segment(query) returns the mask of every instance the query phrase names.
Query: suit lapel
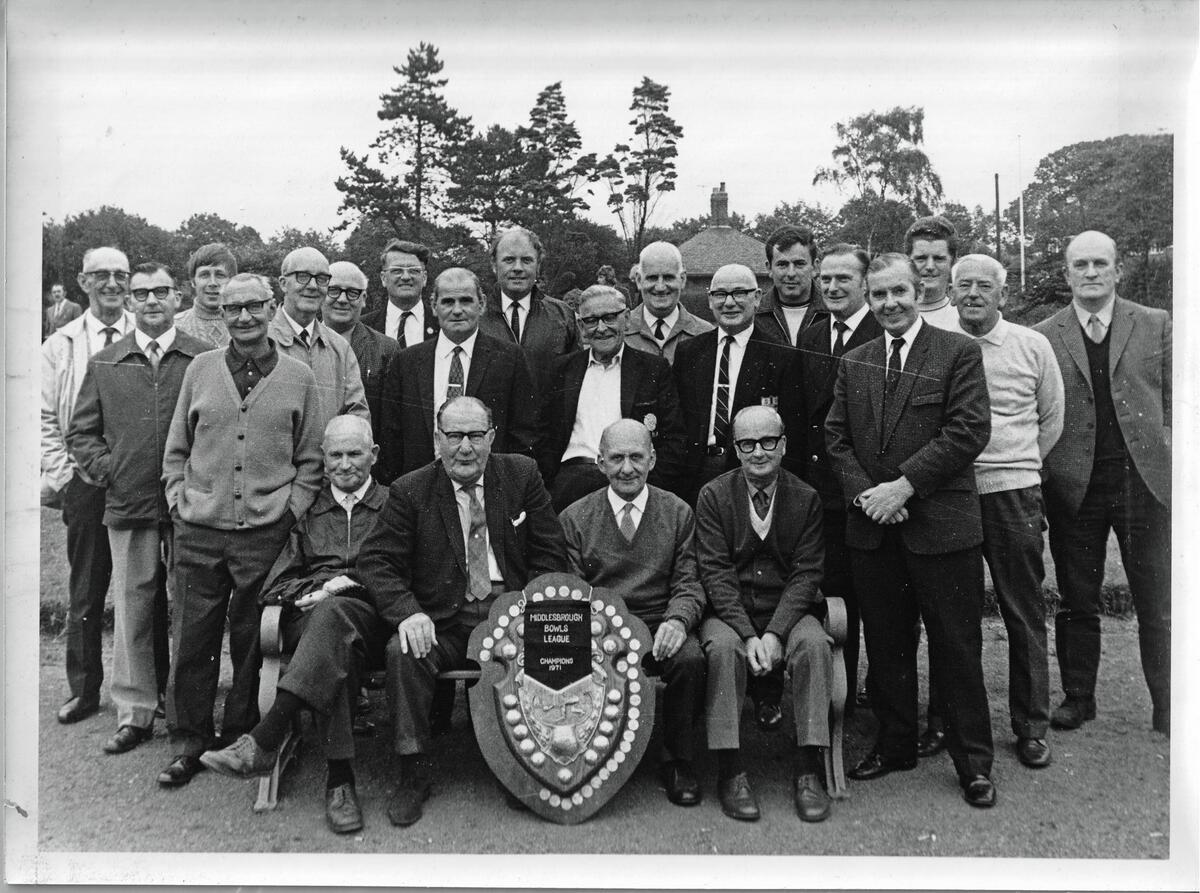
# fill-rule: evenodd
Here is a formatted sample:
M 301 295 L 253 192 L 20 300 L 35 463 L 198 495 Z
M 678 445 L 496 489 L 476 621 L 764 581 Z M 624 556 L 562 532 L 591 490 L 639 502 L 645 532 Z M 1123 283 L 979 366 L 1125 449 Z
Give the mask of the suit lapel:
M 631 359 L 632 350 L 624 350 L 622 354 L 620 373 L 620 409 L 622 418 L 631 418 L 638 376 L 634 368 L 637 362 L 636 358 Z
M 421 413 L 431 444 L 433 441 L 434 417 L 434 366 L 436 362 L 436 342 L 435 340 L 427 362 L 417 363 L 418 383 L 418 396 L 421 409 Z
M 469 570 L 467 566 L 464 539 L 454 487 L 444 468 L 439 467 L 437 490 L 437 497 L 447 538 L 456 561 L 463 574 L 469 578 Z
M 699 416 L 702 420 L 700 435 L 702 439 L 707 437 L 708 420 L 710 415 L 714 399 L 714 377 L 720 344 L 721 330 L 716 328 L 712 342 L 713 346 L 706 345 L 704 350 L 700 352 L 698 367 L 693 385 L 702 396 Z
M 922 326 L 910 350 L 894 394 L 886 398 L 886 403 L 880 449 L 885 449 L 892 435 L 917 379 L 925 363 L 929 348 L 929 335 L 927 324 Z
M 1115 299 L 1114 308 L 1110 329 L 1109 360 L 1109 369 L 1110 379 L 1114 374 L 1120 358 L 1126 346 L 1131 335 L 1134 323 L 1132 309 L 1119 299 Z
M 576 416 L 583 378 L 586 374 L 587 364 L 590 357 L 590 352 L 582 352 L 583 363 L 574 357 L 567 364 L 563 381 L 563 404 L 562 423 L 565 429 L 565 435 L 569 439 Z
M 873 342 L 866 356 L 866 367 L 863 371 L 867 378 L 867 389 L 869 397 L 869 407 L 874 416 L 876 423 L 876 433 L 881 447 L 883 442 L 883 414 L 882 410 L 884 397 L 886 369 L 886 343 L 882 337 Z
M 508 532 L 510 525 L 508 519 L 507 498 L 499 476 L 494 469 L 492 474 L 485 475 L 484 482 L 485 512 L 487 521 L 489 540 L 503 578 L 507 580 L 513 576 L 510 572 Z
M 478 396 L 481 383 L 486 377 L 487 369 L 490 364 L 493 354 L 480 332 L 477 336 L 463 393 L 470 396 Z
M 1069 354 L 1091 389 L 1092 383 L 1089 364 L 1083 339 L 1083 334 L 1074 309 L 1073 304 L 1069 304 L 1062 313 L 1060 321 L 1060 336 Z
M 766 363 L 753 336 L 747 342 L 738 373 L 734 396 L 730 410 L 730 422 L 741 408 L 758 402 L 760 390 L 759 383 L 762 377 Z

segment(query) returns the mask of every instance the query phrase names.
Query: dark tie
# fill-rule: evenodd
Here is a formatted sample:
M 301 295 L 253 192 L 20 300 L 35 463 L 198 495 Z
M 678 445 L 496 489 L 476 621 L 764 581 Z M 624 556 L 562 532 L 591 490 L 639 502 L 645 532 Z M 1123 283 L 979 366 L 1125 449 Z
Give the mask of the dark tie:
M 446 400 L 448 401 L 463 395 L 463 369 L 460 357 L 462 353 L 462 347 L 455 347 L 453 353 L 449 372 L 448 383 L 446 394 Z
M 765 489 L 757 488 L 752 496 L 752 502 L 756 512 L 760 520 L 765 520 L 767 516 L 770 506 L 770 498 Z
M 632 516 L 634 505 L 632 502 L 626 502 L 622 511 L 622 516 L 619 527 L 622 534 L 627 542 L 631 542 L 635 535 L 636 531 Z
M 657 341 L 662 342 L 666 336 L 664 319 L 658 319 L 655 325 L 654 337 Z
M 309 348 L 310 346 L 309 334 L 307 329 L 301 329 L 297 336 L 298 338 L 306 348 Z
M 839 358 L 845 353 L 845 344 L 844 337 L 848 327 L 843 321 L 835 321 L 834 326 L 836 334 L 832 352 L 832 357 Z
M 726 335 L 723 341 L 723 346 L 719 366 L 716 395 L 716 406 L 713 430 L 716 447 L 723 447 L 728 439 L 729 417 L 729 389 L 730 385 L 729 372 L 730 349 L 734 339 L 732 335 Z
M 104 334 L 105 338 L 104 346 L 106 347 L 111 345 L 116 338 L 117 332 L 116 328 L 111 326 L 102 328 L 102 333 Z
M 156 340 L 152 340 L 148 345 L 148 357 L 153 368 L 157 371 L 159 367 L 161 359 L 160 352 L 160 346 Z
M 885 396 L 892 395 L 899 383 L 901 375 L 901 351 L 905 342 L 903 338 L 895 338 L 892 343 L 892 350 L 888 364 L 885 382 Z
M 487 530 L 485 513 L 476 495 L 477 484 L 463 487 L 467 494 L 469 502 L 470 521 L 468 539 L 468 554 L 469 584 L 466 596 L 468 600 L 482 600 L 488 597 L 491 591 L 490 575 L 487 554 L 487 545 L 486 538 Z
M 510 307 L 510 325 L 516 341 L 520 345 L 521 337 L 521 330 L 519 314 L 519 303 L 513 300 Z
M 401 314 L 396 333 L 399 346 L 402 350 L 407 347 L 406 332 L 406 327 L 407 319 L 414 314 L 410 311 L 405 311 Z

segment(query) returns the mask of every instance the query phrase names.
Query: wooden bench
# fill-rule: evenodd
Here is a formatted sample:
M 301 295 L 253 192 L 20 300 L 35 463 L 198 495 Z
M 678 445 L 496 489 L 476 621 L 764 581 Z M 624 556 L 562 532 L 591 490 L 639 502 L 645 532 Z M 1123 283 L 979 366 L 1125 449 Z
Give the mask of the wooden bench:
M 825 749 L 825 775 L 830 796 L 837 800 L 847 796 L 842 747 L 844 727 L 844 709 L 848 692 L 848 687 L 842 651 L 848 632 L 847 616 L 844 601 L 839 598 L 828 598 L 825 630 L 832 641 L 833 661 L 833 680 L 830 709 L 830 746 Z M 264 608 L 260 624 L 260 643 L 262 655 L 258 699 L 260 713 L 265 715 L 274 703 L 278 681 L 286 667 L 289 655 L 284 653 L 282 630 L 282 606 L 270 605 Z M 274 811 L 278 802 L 280 777 L 297 753 L 299 741 L 299 727 L 295 724 L 286 734 L 271 774 L 260 779 L 257 798 L 253 808 L 255 812 Z M 481 674 L 477 668 L 442 672 L 438 680 L 477 682 Z

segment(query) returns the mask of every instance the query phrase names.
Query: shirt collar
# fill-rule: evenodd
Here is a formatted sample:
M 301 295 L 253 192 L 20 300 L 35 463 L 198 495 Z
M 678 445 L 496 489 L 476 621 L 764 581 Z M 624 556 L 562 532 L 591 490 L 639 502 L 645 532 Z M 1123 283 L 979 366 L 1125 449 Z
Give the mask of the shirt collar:
M 667 330 L 673 329 L 680 317 L 680 309 L 678 303 L 662 320 Z M 643 318 L 646 328 L 653 333 L 654 328 L 659 318 L 653 315 L 647 307 L 643 306 Z
M 606 364 L 595 357 L 593 350 L 589 348 L 588 355 L 588 367 L 594 364 L 604 369 L 609 369 L 620 364 L 625 346 L 623 341 L 616 354 Z
M 1094 313 L 1106 329 L 1110 326 L 1114 309 L 1115 301 L 1115 294 L 1103 307 Z M 1072 306 L 1081 326 L 1085 328 L 1088 321 L 1094 312 L 1086 310 L 1080 306 L 1080 304 L 1073 300 Z
M 194 317 L 196 318 L 210 320 L 224 320 L 223 313 L 219 307 L 215 311 L 211 311 L 199 305 L 194 303 L 191 309 Z
M 91 335 L 99 337 L 103 335 L 103 330 L 110 326 L 100 320 L 90 309 L 85 312 L 83 317 L 86 330 Z M 119 319 L 110 325 L 115 329 L 119 336 L 126 334 L 128 330 L 125 313 L 123 312 Z
M 619 518 L 626 502 L 632 502 L 639 512 L 644 514 L 648 500 L 649 490 L 649 486 L 644 486 L 638 495 L 632 500 L 627 500 L 623 497 L 616 494 L 610 485 L 606 490 L 606 492 L 609 504 L 614 514 Z
M 149 355 L 149 345 L 152 340 L 158 343 L 160 356 L 165 354 L 173 344 L 176 334 L 176 329 L 173 325 L 167 331 L 160 335 L 153 338 L 139 329 L 135 329 L 135 338 L 139 347 L 144 354 Z
M 478 487 L 481 495 L 484 484 L 484 475 L 482 474 L 474 483 L 468 486 Z M 461 493 L 464 491 L 466 485 L 460 483 L 452 480 L 453 487 L 456 494 Z
M 849 333 L 853 333 L 862 322 L 870 311 L 869 305 L 865 303 L 853 314 L 843 322 Z M 838 320 L 831 315 L 830 318 L 830 331 L 836 334 L 835 324 Z
M 738 333 L 733 336 L 734 343 L 741 349 L 745 348 L 754 331 L 754 324 L 752 323 Z M 716 330 L 718 336 L 717 341 L 719 347 L 728 333 L 718 327 Z
M 767 486 L 762 488 L 767 495 L 769 499 L 773 499 L 774 494 L 778 486 L 779 480 L 778 474 L 775 479 Z M 743 476 L 747 487 L 748 495 L 752 498 L 760 488 L 758 484 L 752 482 Z
M 372 480 L 368 474 L 362 485 L 354 491 L 355 501 L 357 503 L 362 501 L 366 492 L 369 488 Z M 335 485 L 331 483 L 330 488 L 336 502 L 340 505 L 342 505 L 348 493 Z
M 424 305 L 423 300 L 418 299 L 414 305 L 406 310 L 394 304 L 389 300 L 387 304 L 387 318 L 400 320 L 405 313 L 411 313 L 417 321 L 423 325 L 424 319 Z
M 955 330 L 977 341 L 984 341 L 997 346 L 1003 345 L 1012 324 L 1003 319 L 1002 314 L 992 329 L 982 336 L 976 336 L 962 327 L 961 320 L 955 320 Z
M 894 336 L 885 330 L 885 341 L 887 350 L 890 352 L 892 346 L 892 342 L 898 337 L 904 339 L 904 345 L 908 347 L 912 346 L 923 323 L 922 317 L 918 314 L 916 321 L 906 332 L 899 336 Z
M 310 322 L 308 326 L 302 326 L 291 317 L 281 305 L 280 311 L 292 329 L 294 335 L 299 336 L 302 331 L 308 331 L 310 343 L 314 340 L 317 333 L 317 321 L 315 318 Z
M 461 347 L 469 360 L 471 359 L 478 334 L 478 329 L 460 344 L 456 344 L 446 337 L 445 332 L 439 332 L 436 351 L 436 355 L 442 357 L 447 358 L 451 357 L 455 347 Z
M 532 301 L 532 292 L 521 299 L 513 299 L 501 291 L 503 302 L 503 310 L 506 316 L 511 313 L 511 308 L 513 304 L 517 304 L 523 311 L 528 312 L 530 309 Z

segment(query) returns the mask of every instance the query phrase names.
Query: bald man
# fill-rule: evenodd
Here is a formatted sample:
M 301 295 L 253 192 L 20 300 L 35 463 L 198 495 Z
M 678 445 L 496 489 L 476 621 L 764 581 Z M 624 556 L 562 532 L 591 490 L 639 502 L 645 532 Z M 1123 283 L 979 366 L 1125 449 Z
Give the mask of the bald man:
M 641 299 L 641 306 L 633 309 L 624 341 L 632 347 L 665 358 L 669 363 L 673 363 L 677 347 L 690 338 L 713 330 L 712 324 L 693 315 L 679 302 L 686 283 L 686 276 L 681 255 L 676 245 L 660 241 L 644 246 L 639 261 L 631 270 L 631 277 L 636 283 Z
M 382 388 L 380 439 L 382 472 L 378 479 L 387 483 L 434 460 L 434 424 L 436 411 L 452 396 L 477 396 L 491 412 L 495 429 L 494 452 L 534 456 L 540 437 L 538 403 L 530 368 L 520 348 L 514 343 L 489 336 L 478 329 L 488 302 L 474 273 L 457 267 L 444 270 L 434 282 L 431 307 L 440 328 L 439 336 L 401 351 L 390 366 Z
M 336 415 L 347 413 L 370 419 L 359 363 L 348 341 L 320 321 L 318 317 L 331 280 L 329 263 L 322 253 L 312 247 L 301 247 L 292 251 L 284 258 L 278 283 L 283 295 L 282 302 L 269 327 L 268 333 L 281 352 L 308 365 L 312 370 L 317 381 L 320 411 L 318 422 L 320 429 Z

